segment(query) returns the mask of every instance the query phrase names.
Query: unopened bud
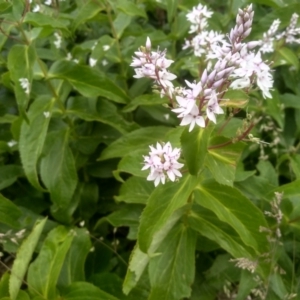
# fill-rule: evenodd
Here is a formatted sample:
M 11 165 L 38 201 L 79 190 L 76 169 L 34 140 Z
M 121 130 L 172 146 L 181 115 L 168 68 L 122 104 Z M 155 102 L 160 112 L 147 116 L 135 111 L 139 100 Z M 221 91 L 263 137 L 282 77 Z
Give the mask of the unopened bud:
M 149 37 L 147 37 L 146 44 L 146 48 L 149 52 L 151 49 L 151 41 Z

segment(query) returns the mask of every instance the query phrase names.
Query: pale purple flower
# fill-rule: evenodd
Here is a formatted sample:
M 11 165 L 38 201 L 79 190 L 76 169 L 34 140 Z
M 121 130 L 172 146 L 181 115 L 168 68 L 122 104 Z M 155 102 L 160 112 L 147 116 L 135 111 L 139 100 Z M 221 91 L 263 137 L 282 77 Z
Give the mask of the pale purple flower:
M 162 145 L 159 143 L 157 143 L 156 147 L 150 146 L 151 151 L 150 151 L 148 156 L 144 156 L 144 166 L 142 170 L 150 169 L 150 173 L 146 179 L 150 181 L 154 181 L 154 185 L 157 186 L 160 182 L 164 185 L 167 178 L 172 181 L 175 181 L 177 177 L 181 177 L 182 175 L 179 169 L 183 167 L 183 165 L 177 161 L 180 157 L 181 151 L 179 148 L 172 148 L 170 142 Z
M 180 124 L 182 126 L 190 125 L 189 128 L 189 132 L 191 132 L 195 126 L 196 124 L 200 127 L 205 127 L 205 121 L 203 117 L 199 114 L 199 110 L 197 106 L 195 104 L 189 114 L 185 115 L 182 120 Z
M 210 120 L 216 124 L 216 119 L 215 114 L 222 114 L 224 113 L 223 109 L 219 106 L 218 101 L 217 94 L 213 91 L 209 100 L 207 104 L 207 108 L 206 110 L 207 116 Z

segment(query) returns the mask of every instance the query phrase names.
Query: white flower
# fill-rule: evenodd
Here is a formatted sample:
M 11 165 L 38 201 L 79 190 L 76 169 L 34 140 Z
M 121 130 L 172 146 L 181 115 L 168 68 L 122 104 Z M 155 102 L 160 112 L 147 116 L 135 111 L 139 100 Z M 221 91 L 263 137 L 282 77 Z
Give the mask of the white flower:
M 216 124 L 216 119 L 215 114 L 222 114 L 224 113 L 223 109 L 219 106 L 218 102 L 217 95 L 214 90 L 212 93 L 210 99 L 207 104 L 207 108 L 206 110 L 207 116 L 210 120 Z
M 49 118 L 50 114 L 50 112 L 48 111 L 47 111 L 43 112 L 43 113 L 45 117 L 45 118 Z
M 52 4 L 52 0 L 45 0 L 44 4 L 50 6 Z
M 189 114 L 185 115 L 182 120 L 180 124 L 182 126 L 190 125 L 189 130 L 189 132 L 191 132 L 195 126 L 196 124 L 201 127 L 205 127 L 205 121 L 203 117 L 199 114 L 199 110 L 197 106 L 195 104 Z
M 30 91 L 30 84 L 28 79 L 26 78 L 20 78 L 19 81 L 21 86 L 24 90 L 27 95 L 29 95 Z
M 104 51 L 108 51 L 110 48 L 110 46 L 108 45 L 103 45 L 103 47 L 102 47 Z
M 32 12 L 39 12 L 40 10 L 40 5 L 37 4 L 33 7 Z
M 89 59 L 89 64 L 92 68 L 93 67 L 96 65 L 97 61 L 97 59 L 93 59 L 91 56 Z
M 54 34 L 54 35 L 56 39 L 55 38 L 54 44 L 57 49 L 61 48 L 62 38 L 56 31 Z
M 163 145 L 157 143 L 156 147 L 150 146 L 151 152 L 150 150 L 149 156 L 144 156 L 144 166 L 142 170 L 150 169 L 150 173 L 147 178 L 148 181 L 154 181 L 154 185 L 157 186 L 161 182 L 163 185 L 168 177 L 170 181 L 175 181 L 177 177 L 181 177 L 182 175 L 178 169 L 182 168 L 184 164 L 178 163 L 177 159 L 179 159 L 181 151 L 179 148 L 172 149 L 170 142 Z
M 104 58 L 101 62 L 103 66 L 106 66 L 108 63 L 109 62 L 105 59 Z
M 12 140 L 8 142 L 7 143 L 7 144 L 10 148 L 17 144 L 17 141 L 13 140 Z

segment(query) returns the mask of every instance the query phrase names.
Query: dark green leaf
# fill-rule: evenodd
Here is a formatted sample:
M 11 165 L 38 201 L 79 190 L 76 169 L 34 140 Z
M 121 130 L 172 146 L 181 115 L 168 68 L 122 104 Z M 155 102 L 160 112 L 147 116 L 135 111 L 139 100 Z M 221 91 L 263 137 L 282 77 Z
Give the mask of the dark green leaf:
M 19 227 L 19 223 L 18 220 L 21 216 L 21 212 L 17 206 L 12 203 L 14 202 L 12 202 L 0 194 L 0 223 L 3 223 L 14 228 L 18 228 Z
M 104 74 L 90 67 L 77 64 L 69 61 L 64 60 L 62 61 L 58 61 L 54 63 L 49 71 L 48 76 L 49 79 L 53 78 L 57 78 L 66 80 L 77 90 L 85 97 L 94 97 L 101 96 L 113 101 L 120 103 L 127 103 L 129 100 L 128 96 L 125 93 L 119 86 L 112 81 Z

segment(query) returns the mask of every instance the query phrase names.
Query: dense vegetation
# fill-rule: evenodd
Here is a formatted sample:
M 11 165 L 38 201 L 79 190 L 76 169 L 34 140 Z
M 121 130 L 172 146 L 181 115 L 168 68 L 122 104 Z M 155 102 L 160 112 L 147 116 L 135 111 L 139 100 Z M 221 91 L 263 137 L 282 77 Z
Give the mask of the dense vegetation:
M 260 0 L 250 2 L 233 0 L 200 2 L 193 0 L 45 0 L 5 0 L 0 2 L 0 245 L 0 300 L 105 299 L 148 300 L 300 299 L 300 98 L 299 46 L 300 28 L 297 24 L 300 7 L 300 1 Z

